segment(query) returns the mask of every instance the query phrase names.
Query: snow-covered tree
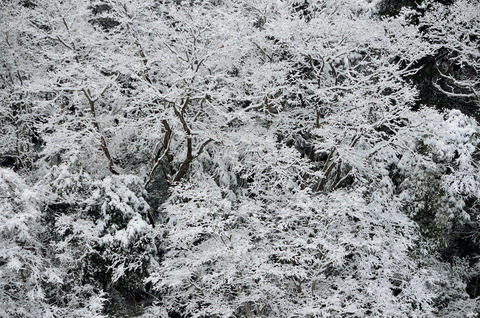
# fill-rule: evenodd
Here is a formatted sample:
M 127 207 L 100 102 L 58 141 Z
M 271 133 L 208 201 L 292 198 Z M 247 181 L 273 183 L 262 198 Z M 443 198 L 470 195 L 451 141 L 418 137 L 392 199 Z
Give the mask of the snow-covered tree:
M 475 316 L 479 310 L 472 282 L 478 275 L 479 127 L 475 120 L 457 111 L 439 111 L 428 105 L 416 109 L 419 91 L 409 79 L 417 75 L 425 58 L 437 57 L 441 78 L 434 84 L 448 97 L 473 99 L 478 92 L 476 78 L 477 4 L 462 0 L 449 7 L 428 2 L 420 8 L 400 11 L 393 18 L 376 15 L 377 1 L 326 0 L 322 1 L 236 1 L 45 0 L 1 3 L 1 62 L 0 156 L 13 157 L 27 180 L 37 187 L 38 204 L 33 202 L 25 182 L 9 170 L 1 170 L 4 197 L 4 226 L 0 231 L 6 246 L 0 258 L 1 296 L 14 305 L 0 308 L 7 315 L 70 317 L 92 317 L 134 315 L 149 317 L 423 317 Z M 461 240 L 468 242 L 469 250 L 456 248 Z M 27 296 L 15 299 L 12 290 Z
M 35 114 L 32 100 L 33 95 L 43 93 L 38 91 L 33 93 L 28 90 L 28 85 L 35 68 L 34 61 L 31 56 L 32 52 L 23 48 L 32 45 L 31 38 L 22 34 L 22 30 L 19 26 L 25 14 L 23 5 L 16 3 L 7 2 L 0 4 L 0 28 L 2 29 L 0 41 L 0 154 L 0 163 L 4 166 L 9 166 L 21 169 L 30 168 L 36 155 L 35 143 L 38 136 L 35 132 Z
M 455 2 L 451 5 L 444 5 L 430 1 L 422 5 L 426 12 L 420 19 L 419 27 L 423 30 L 426 38 L 435 50 L 435 62 L 440 76 L 434 84 L 439 91 L 449 97 L 471 101 L 478 107 L 480 106 L 480 56 L 479 52 L 480 38 L 480 4 L 476 1 L 463 0 Z M 478 109 L 472 113 L 478 114 Z
M 79 162 L 72 159 L 70 162 L 53 167 L 46 184 L 51 188 L 45 192 L 46 216 L 52 256 L 62 270 L 62 274 L 65 279 L 55 292 L 59 302 L 67 306 L 72 302 L 72 290 L 78 289 L 77 293 L 108 293 L 108 303 L 107 307 L 112 314 L 135 309 L 135 301 L 141 302 L 147 297 L 142 279 L 147 275 L 151 266 L 155 266 L 158 258 L 159 239 L 148 222 L 148 206 L 143 197 L 145 193 L 141 180 L 133 176 L 123 175 L 95 179 L 84 170 Z
M 422 43 L 420 33 L 401 18 L 372 22 L 369 15 L 346 6 L 339 8 L 332 2 L 307 19 L 291 20 L 291 7 L 286 3 L 262 7 L 262 3 L 255 3 L 261 30 L 254 33 L 254 44 L 248 58 L 250 70 L 243 75 L 245 83 L 242 89 L 246 101 L 238 109 L 229 134 L 222 139 L 222 149 L 211 146 L 184 184 L 176 188 L 164 209 L 169 218 L 167 254 L 159 270 L 150 279 L 164 296 L 161 304 L 169 311 L 196 317 L 221 316 L 353 316 L 433 316 L 440 307 L 437 297 L 442 284 L 436 277 L 449 274 L 429 251 L 422 255 L 423 229 L 418 217 L 426 198 L 413 199 L 403 192 L 393 172 L 400 169 L 428 189 L 427 173 L 408 171 L 417 167 L 417 162 L 431 162 L 430 153 L 422 152 L 417 144 L 445 137 L 444 132 L 457 114 L 446 120 L 436 111 L 413 112 L 411 108 L 417 91 L 403 78 L 416 71 L 412 67 L 414 61 L 431 52 L 429 46 Z M 436 206 L 429 218 L 433 221 L 447 211 L 459 218 L 466 217 L 461 208 L 455 212 Z M 438 201 L 461 205 L 461 199 L 439 195 Z M 445 299 L 453 299 L 455 294 L 469 297 L 459 285 Z M 415 196 L 416 188 L 404 181 L 403 185 Z M 425 123 L 434 117 L 439 120 L 434 128 Z M 453 131 L 462 131 L 462 124 L 450 126 Z M 455 141 L 455 147 L 464 148 L 463 141 Z M 465 282 L 474 274 L 470 272 L 461 279 Z M 443 172 L 431 171 L 435 179 Z M 411 208 L 409 200 L 419 204 Z M 329 31 L 319 34 L 318 29 Z M 451 225 L 452 218 L 444 223 Z
M 35 193 L 20 176 L 10 170 L 0 169 L 0 277 L 0 314 L 5 317 L 24 317 L 43 316 L 47 317 L 51 314 L 43 286 L 45 280 L 54 279 L 54 275 L 47 277 L 49 264 L 43 257 L 44 253 L 40 235 L 42 231 L 40 218 L 41 214 L 35 201 Z

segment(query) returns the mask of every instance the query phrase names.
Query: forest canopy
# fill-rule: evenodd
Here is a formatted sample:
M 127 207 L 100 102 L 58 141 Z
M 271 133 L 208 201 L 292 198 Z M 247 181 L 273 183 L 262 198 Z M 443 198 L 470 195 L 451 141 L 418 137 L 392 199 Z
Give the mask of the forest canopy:
M 199 317 L 203 318 L 258 317 L 480 317 L 480 2 L 473 0 L 424 1 L 364 0 L 62 0 L 5 0 L 0 3 L 0 318 Z

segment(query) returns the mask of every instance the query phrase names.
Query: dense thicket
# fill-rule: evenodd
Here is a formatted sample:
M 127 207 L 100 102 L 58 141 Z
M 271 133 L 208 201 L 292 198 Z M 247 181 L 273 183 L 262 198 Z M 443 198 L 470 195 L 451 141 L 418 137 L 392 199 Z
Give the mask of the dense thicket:
M 298 1 L 236 0 L 202 1 L 115 0 L 3 1 L 0 7 L 0 317 L 475 317 L 479 315 L 480 239 L 479 218 L 480 176 L 479 165 L 480 49 L 480 5 L 474 0 L 405 2 L 349 0 Z

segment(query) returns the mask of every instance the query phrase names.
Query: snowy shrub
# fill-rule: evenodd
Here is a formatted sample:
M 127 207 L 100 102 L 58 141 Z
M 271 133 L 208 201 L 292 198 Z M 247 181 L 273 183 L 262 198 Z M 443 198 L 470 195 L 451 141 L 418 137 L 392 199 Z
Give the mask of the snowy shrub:
M 0 317 L 47 317 L 50 313 L 48 302 L 43 283 L 53 278 L 45 273 L 50 264 L 44 257 L 44 252 L 40 234 L 42 230 L 40 221 L 41 215 L 36 202 L 36 192 L 18 175 L 10 170 L 0 168 L 0 304 Z
M 106 177 L 101 180 L 94 180 L 81 166 L 78 161 L 73 159 L 68 163 L 52 168 L 49 183 L 51 190 L 49 200 L 50 204 L 47 208 L 49 226 L 54 227 L 51 231 L 53 241 L 51 246 L 54 256 L 71 280 L 70 284 L 76 284 L 80 281 L 99 291 L 108 291 L 112 298 L 119 297 L 119 299 L 110 299 L 110 309 L 115 310 L 127 310 L 118 304 L 121 298 L 141 299 L 144 289 L 142 278 L 147 274 L 151 259 L 157 255 L 159 241 L 147 220 L 147 215 L 149 207 L 143 197 L 145 193 L 142 182 L 136 177 L 125 175 Z M 67 286 L 71 288 L 80 288 L 81 286 Z

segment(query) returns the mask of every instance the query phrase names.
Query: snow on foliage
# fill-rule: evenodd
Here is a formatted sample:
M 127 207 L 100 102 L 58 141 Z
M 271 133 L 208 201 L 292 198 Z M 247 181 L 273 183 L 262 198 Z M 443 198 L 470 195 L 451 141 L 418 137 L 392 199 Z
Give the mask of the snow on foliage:
M 43 253 L 39 235 L 41 230 L 40 219 L 41 215 L 35 200 L 35 191 L 25 183 L 21 177 L 11 170 L 5 169 L 0 169 L 0 292 L 0 315 L 6 317 L 24 317 L 43 316 L 48 314 L 48 308 L 45 304 L 45 292 L 42 286 L 42 282 L 45 278 L 45 270 L 48 265 L 42 257 Z
M 52 246 L 61 268 L 74 274 L 69 284 L 77 284 L 79 280 L 88 282 L 93 289 L 110 291 L 118 289 L 120 293 L 128 291 L 142 290 L 140 277 L 146 273 L 151 257 L 157 254 L 157 246 L 158 242 L 150 224 L 146 220 L 149 207 L 143 197 L 145 193 L 141 180 L 137 177 L 126 175 L 106 177 L 100 180 L 93 179 L 82 167 L 78 160 L 73 158 L 68 162 L 52 168 L 48 182 L 51 188 L 46 194 L 49 205 L 49 226 L 53 226 L 52 235 Z
M 420 20 L 420 27 L 424 28 L 425 32 L 425 36 L 432 44 L 432 46 L 441 56 L 436 63 L 440 76 L 439 80 L 434 84 L 437 89 L 447 96 L 473 98 L 477 107 L 480 107 L 480 56 L 478 47 L 480 42 L 480 20 L 479 15 L 480 9 L 480 5 L 477 1 L 463 0 L 459 0 L 448 6 L 443 5 L 432 1 L 427 1 L 425 7 L 432 7 L 427 12 Z
M 435 317 L 473 317 L 478 314 L 478 271 L 479 122 L 457 110 L 437 110 L 431 105 L 418 106 L 418 89 L 409 79 L 416 75 L 424 60 L 433 56 L 441 78 L 431 84 L 444 96 L 478 100 L 478 68 L 478 6 L 474 1 L 458 0 L 451 7 L 427 1 L 419 8 L 405 9 L 392 17 L 379 17 L 375 10 L 383 1 L 351 0 L 299 1 L 294 0 L 150 1 L 128 0 L 60 1 L 47 0 L 0 3 L 1 53 L 0 58 L 0 164 L 14 166 L 26 180 L 10 170 L 0 169 L 0 316 L 27 317 Z

